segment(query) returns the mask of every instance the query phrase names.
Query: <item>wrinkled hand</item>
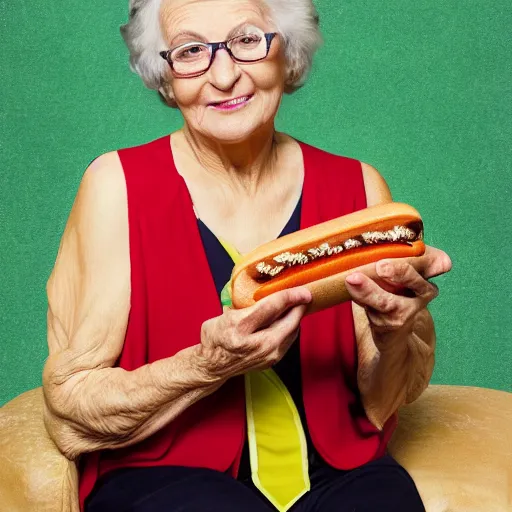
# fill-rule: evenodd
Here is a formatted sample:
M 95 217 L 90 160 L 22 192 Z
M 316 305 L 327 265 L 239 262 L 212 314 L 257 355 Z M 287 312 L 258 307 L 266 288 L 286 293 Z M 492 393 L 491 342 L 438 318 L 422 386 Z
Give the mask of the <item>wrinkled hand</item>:
M 355 272 L 346 277 L 346 286 L 354 302 L 365 309 L 376 345 L 380 348 L 388 346 L 393 342 L 405 341 L 407 335 L 411 329 L 417 314 L 426 308 L 429 303 L 438 296 L 439 291 L 436 285 L 428 281 L 428 279 L 445 273 L 451 270 L 452 264 L 448 255 L 444 251 L 427 245 L 424 256 L 413 258 L 384 259 L 376 263 L 376 271 L 378 278 L 374 280 L 361 273 Z
M 297 338 L 300 322 L 305 313 L 307 305 L 312 299 L 311 293 L 306 287 L 297 287 L 274 293 L 246 309 L 237 310 L 225 306 L 222 315 L 204 322 L 201 334 L 201 342 L 198 348 L 198 365 L 202 367 L 207 378 L 212 380 L 225 379 L 254 370 L 268 369 L 279 361 Z

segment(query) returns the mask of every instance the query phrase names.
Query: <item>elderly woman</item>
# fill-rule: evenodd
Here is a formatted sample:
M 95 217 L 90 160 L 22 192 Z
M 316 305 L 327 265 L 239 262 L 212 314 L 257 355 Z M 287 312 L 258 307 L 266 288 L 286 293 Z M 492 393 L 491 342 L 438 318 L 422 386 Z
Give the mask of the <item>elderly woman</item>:
M 273 123 L 283 95 L 303 85 L 320 40 L 317 15 L 310 0 L 135 0 L 130 7 L 130 21 L 121 30 L 131 53 L 132 66 L 148 86 L 159 90 L 169 104 L 179 107 L 184 119 L 183 129 L 149 143 L 101 155 L 86 170 L 70 215 L 47 288 L 49 357 L 44 369 L 45 423 L 58 448 L 80 467 L 80 508 L 89 511 L 336 511 L 421 511 L 423 506 L 411 477 L 386 451 L 400 405 L 415 400 L 427 386 L 433 367 L 435 336 L 427 305 L 438 293 L 428 278 L 450 270 L 450 258 L 442 251 L 429 247 L 416 271 L 405 258 L 378 262 L 378 281 L 356 272 L 346 279 L 353 300 L 303 318 L 311 293 L 303 287 L 278 292 L 241 311 L 222 306 L 220 298 L 237 257 L 284 234 L 392 199 L 385 181 L 373 167 L 352 159 L 327 153 L 276 131 Z

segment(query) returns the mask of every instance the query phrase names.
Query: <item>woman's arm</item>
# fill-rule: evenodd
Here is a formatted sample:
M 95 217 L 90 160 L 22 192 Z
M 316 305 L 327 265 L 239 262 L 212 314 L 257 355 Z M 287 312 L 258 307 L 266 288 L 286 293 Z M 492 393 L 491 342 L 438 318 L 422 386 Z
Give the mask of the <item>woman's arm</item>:
M 130 270 L 127 195 L 123 172 L 117 153 L 109 153 L 99 158 L 87 169 L 81 184 L 60 245 L 55 266 L 47 285 L 48 301 L 48 332 L 49 354 L 43 373 L 43 386 L 45 398 L 45 423 L 51 437 L 62 452 L 70 459 L 76 459 L 80 454 L 101 449 L 115 449 L 132 445 L 152 435 L 194 403 L 218 389 L 228 379 L 254 369 L 266 369 L 279 361 L 293 341 L 311 295 L 307 289 L 284 290 L 262 300 L 253 306 L 239 311 L 226 309 L 222 315 L 205 321 L 197 344 L 179 352 L 175 356 L 153 362 L 130 372 L 113 366 L 122 351 L 130 307 Z M 169 328 L 172 337 L 172 324 Z
M 373 328 L 366 310 L 354 301 L 353 312 L 358 350 L 358 385 L 367 416 L 380 430 L 389 417 L 401 406 L 417 399 L 428 385 L 434 368 L 435 331 L 432 318 L 426 306 L 418 311 L 400 328 L 379 333 Z M 391 202 L 392 197 L 384 178 L 372 167 L 363 163 L 363 172 L 368 206 Z M 371 294 L 376 289 L 367 288 L 363 293 Z
M 79 454 L 93 450 L 129 446 L 150 436 L 192 404 L 217 389 L 222 383 L 221 379 L 211 378 L 200 369 L 197 346 L 131 372 L 112 367 L 122 351 L 130 306 L 130 267 L 126 189 L 123 172 L 117 153 L 113 152 L 102 156 L 92 163 L 85 173 L 63 235 L 54 268 L 47 285 L 48 306 L 48 334 L 49 354 L 43 373 L 43 385 L 45 397 L 45 422 L 50 435 L 63 453 L 74 460 Z
M 417 312 L 409 332 L 397 334 L 398 339 L 390 340 L 389 347 L 377 346 L 364 309 L 353 302 L 353 313 L 356 324 L 356 336 L 358 347 L 358 386 L 366 413 L 372 424 L 381 429 L 387 420 L 400 407 L 417 399 L 428 386 L 434 367 L 435 332 L 432 317 L 427 309 Z

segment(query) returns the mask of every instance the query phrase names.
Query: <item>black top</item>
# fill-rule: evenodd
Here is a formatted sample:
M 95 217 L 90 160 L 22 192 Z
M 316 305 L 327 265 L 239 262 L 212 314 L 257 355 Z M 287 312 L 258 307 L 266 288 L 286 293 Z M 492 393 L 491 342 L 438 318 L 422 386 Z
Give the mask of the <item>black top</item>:
M 306 422 L 302 393 L 300 354 L 300 348 L 299 337 L 297 339 L 280 362 L 276 364 L 273 368 L 288 390 L 299 413 L 306 437 L 310 468 L 325 464 L 312 445 Z M 198 218 L 198 224 L 202 240 L 216 287 L 219 298 L 222 290 L 231 277 L 231 273 L 234 266 L 234 262 L 216 237 L 202 221 Z M 300 218 L 302 199 L 302 195 L 293 213 L 288 222 L 279 236 L 280 237 L 299 230 L 300 226 Z M 238 478 L 242 480 L 249 480 L 251 474 L 249 456 L 248 443 L 246 442 L 244 448 Z

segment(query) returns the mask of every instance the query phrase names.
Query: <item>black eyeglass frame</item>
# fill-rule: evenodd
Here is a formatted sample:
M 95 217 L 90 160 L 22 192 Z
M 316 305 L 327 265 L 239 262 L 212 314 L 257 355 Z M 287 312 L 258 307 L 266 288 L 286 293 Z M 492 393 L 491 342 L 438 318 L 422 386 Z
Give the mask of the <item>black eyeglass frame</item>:
M 270 50 L 273 39 L 277 36 L 277 32 L 264 34 L 267 44 L 266 53 L 264 57 L 254 60 L 245 60 L 236 58 L 232 52 L 228 45 L 232 41 L 242 36 L 236 36 L 226 41 L 207 43 L 196 41 L 189 44 L 197 43 L 208 47 L 210 51 L 210 61 L 207 68 L 203 71 L 191 74 L 180 74 L 175 71 L 170 55 L 171 53 L 182 45 L 179 45 L 169 50 L 159 52 L 160 56 L 167 61 L 173 72 L 180 78 L 192 78 L 200 76 L 206 73 L 210 68 L 214 60 L 217 51 L 221 49 L 225 49 L 231 57 L 233 61 L 241 63 L 250 63 L 262 61 L 267 58 Z

